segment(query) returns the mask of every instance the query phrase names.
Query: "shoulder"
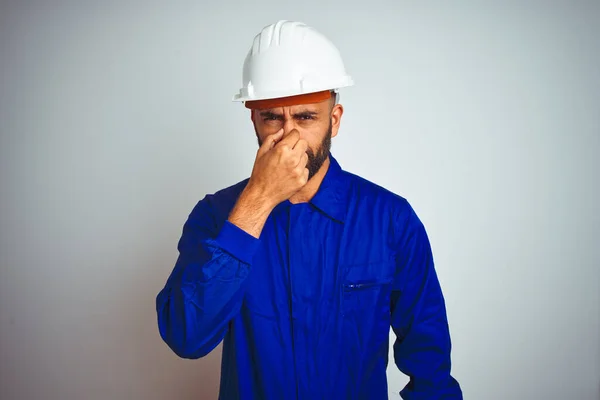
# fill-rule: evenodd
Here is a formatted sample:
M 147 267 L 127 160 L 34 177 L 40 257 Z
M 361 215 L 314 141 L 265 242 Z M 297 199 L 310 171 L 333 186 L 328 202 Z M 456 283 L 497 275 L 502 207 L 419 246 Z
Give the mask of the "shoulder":
M 406 235 L 416 231 L 424 230 L 424 227 L 415 210 L 407 198 L 367 179 L 347 171 L 342 171 L 348 183 L 349 196 L 350 202 L 359 213 L 367 209 L 373 219 L 384 221 L 389 228 L 390 233 L 393 233 L 393 239 L 399 240 Z
M 246 186 L 250 178 L 246 178 L 246 179 L 228 187 L 222 189 L 214 193 L 206 195 L 213 201 L 225 202 L 226 203 L 231 201 L 235 202 L 239 196 Z
M 348 184 L 349 195 L 352 200 L 362 202 L 367 202 L 373 205 L 380 207 L 393 214 L 410 212 L 412 208 L 408 200 L 404 197 L 378 184 L 356 174 L 346 171 L 342 171 Z
M 246 186 L 250 178 L 248 178 L 235 184 L 212 193 L 206 194 L 204 198 L 198 201 L 191 213 L 190 217 L 199 216 L 210 217 L 217 225 L 228 217 L 239 196 Z

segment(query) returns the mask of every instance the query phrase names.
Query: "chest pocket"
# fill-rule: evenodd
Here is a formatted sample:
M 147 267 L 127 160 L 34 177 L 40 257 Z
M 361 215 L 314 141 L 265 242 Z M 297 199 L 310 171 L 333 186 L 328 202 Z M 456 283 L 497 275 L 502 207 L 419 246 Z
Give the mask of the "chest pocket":
M 393 279 L 394 266 L 392 262 L 388 261 L 375 262 L 349 265 L 343 267 L 344 273 L 344 277 L 342 281 L 342 288 L 341 299 L 342 305 L 341 309 L 343 315 L 376 314 L 382 312 L 389 312 L 389 303 Z

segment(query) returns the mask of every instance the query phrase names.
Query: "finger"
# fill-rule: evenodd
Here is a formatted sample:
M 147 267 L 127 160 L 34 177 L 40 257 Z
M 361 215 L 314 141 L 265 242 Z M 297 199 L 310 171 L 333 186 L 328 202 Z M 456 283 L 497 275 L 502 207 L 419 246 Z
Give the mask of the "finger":
M 306 168 L 304 169 L 304 173 L 303 177 L 305 182 L 308 182 L 309 176 L 309 172 L 308 168 Z
M 302 139 L 298 141 L 298 142 L 293 150 L 293 155 L 299 164 L 305 155 L 308 157 L 307 151 L 309 147 L 308 142 Z
M 260 156 L 272 149 L 276 144 L 277 142 L 281 140 L 283 133 L 283 128 L 281 129 L 275 133 L 268 136 L 267 137 L 263 142 L 263 143 L 259 149 L 258 154 Z
M 295 152 L 299 153 L 299 155 L 306 153 L 307 150 L 309 146 L 307 141 L 303 139 L 299 139 L 294 148 Z
M 303 168 L 305 168 L 308 162 L 308 155 L 305 151 L 302 156 L 301 155 L 300 160 L 297 166 Z
M 294 148 L 300 137 L 298 130 L 294 129 L 292 129 L 288 134 L 283 137 L 278 144 L 279 145 L 286 145 L 290 147 L 290 148 Z
M 303 152 L 304 151 L 306 151 L 307 144 L 308 144 L 306 140 L 304 139 L 300 139 L 295 143 L 294 148 L 294 150 L 298 150 L 297 149 Z

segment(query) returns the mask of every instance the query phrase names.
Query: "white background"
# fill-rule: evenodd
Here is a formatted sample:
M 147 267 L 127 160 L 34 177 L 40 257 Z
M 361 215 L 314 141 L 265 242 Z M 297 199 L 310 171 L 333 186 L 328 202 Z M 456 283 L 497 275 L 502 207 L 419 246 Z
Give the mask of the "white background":
M 154 299 L 174 265 L 181 227 L 197 200 L 249 176 L 257 145 L 246 108 L 230 101 L 240 84 L 242 63 L 253 37 L 262 27 L 280 19 L 302 20 L 328 35 L 339 48 L 357 85 L 341 93 L 346 112 L 332 151 L 343 167 L 402 195 L 412 203 L 428 229 L 447 302 L 453 342 L 453 371 L 468 399 L 554 399 L 591 400 L 600 399 L 600 177 L 600 4 L 596 1 L 412 1 L 368 2 L 328 1 L 280 2 L 258 0 L 239 2 L 180 2 L 2 1 L 0 8 L 0 230 L 0 399 L 217 399 L 220 352 L 198 361 L 179 360 L 158 337 Z M 395 398 L 407 380 L 389 363 L 390 398 Z

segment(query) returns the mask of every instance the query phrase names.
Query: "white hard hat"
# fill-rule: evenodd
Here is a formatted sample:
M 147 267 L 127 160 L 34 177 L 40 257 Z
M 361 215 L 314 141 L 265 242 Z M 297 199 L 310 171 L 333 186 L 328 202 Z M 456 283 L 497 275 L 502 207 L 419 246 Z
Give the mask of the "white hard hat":
M 245 59 L 243 69 L 243 86 L 233 98 L 233 101 L 248 101 L 279 98 L 329 90 L 336 91 L 341 88 L 353 85 L 353 80 L 346 72 L 340 53 L 333 43 L 320 33 L 303 23 L 282 20 L 264 28 L 255 38 L 252 46 Z

